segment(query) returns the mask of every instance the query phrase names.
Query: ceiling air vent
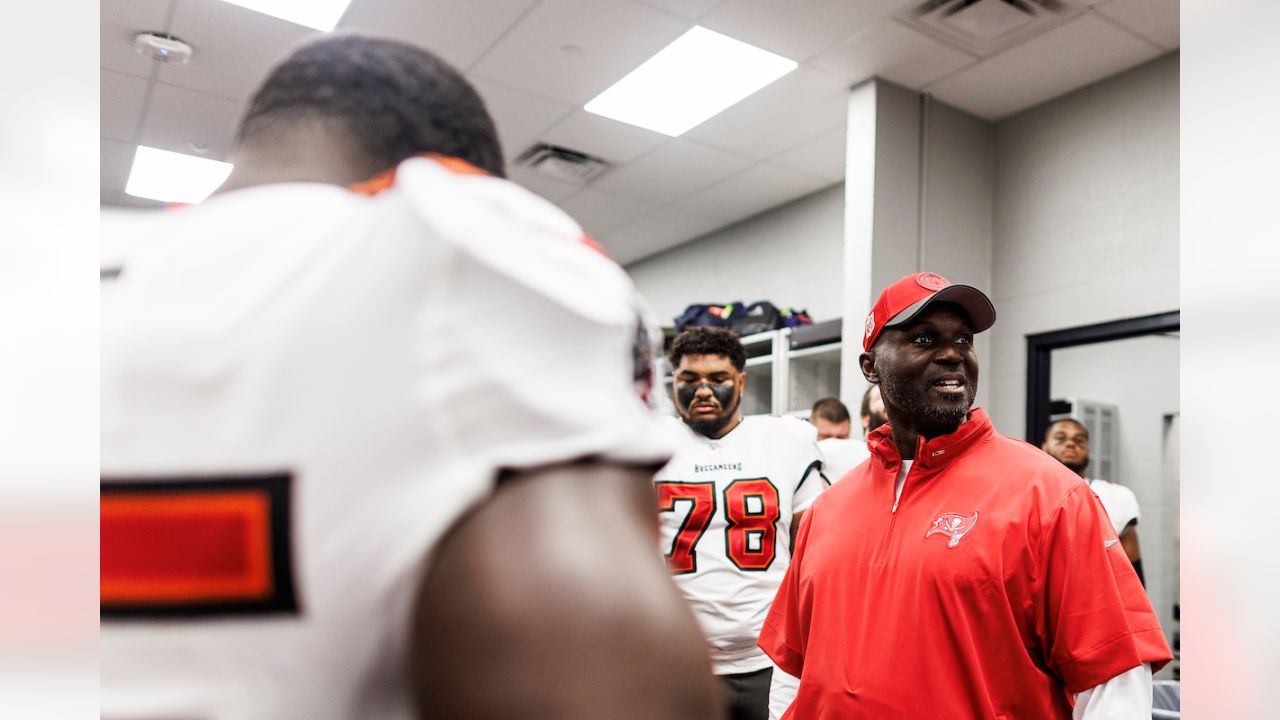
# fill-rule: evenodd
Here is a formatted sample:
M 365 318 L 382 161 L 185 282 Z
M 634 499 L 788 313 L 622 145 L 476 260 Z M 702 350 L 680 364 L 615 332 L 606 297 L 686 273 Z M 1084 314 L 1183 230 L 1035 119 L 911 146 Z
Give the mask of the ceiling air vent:
M 896 19 L 907 26 L 964 51 L 983 57 L 990 56 L 1027 40 L 1081 14 L 1085 10 L 1066 0 L 927 0 L 896 13 Z
M 578 184 L 584 184 L 608 169 L 609 165 L 605 160 L 577 151 L 544 143 L 537 143 L 522 153 L 515 160 L 516 165 L 525 167 L 535 172 L 560 181 Z

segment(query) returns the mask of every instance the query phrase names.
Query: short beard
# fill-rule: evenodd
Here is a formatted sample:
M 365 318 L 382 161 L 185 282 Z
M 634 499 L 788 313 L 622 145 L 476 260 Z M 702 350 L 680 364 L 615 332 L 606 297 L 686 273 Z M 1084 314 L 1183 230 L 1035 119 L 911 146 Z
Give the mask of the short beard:
M 1089 464 L 1088 457 L 1085 460 L 1077 462 L 1072 462 L 1060 461 L 1062 464 L 1073 472 L 1083 477 Z
M 718 437 L 728 425 L 732 423 L 736 416 L 740 401 L 740 397 L 735 399 L 732 405 L 722 414 L 715 418 L 699 419 L 692 419 L 686 415 L 682 416 L 685 422 L 694 432 L 709 438 Z
M 886 414 L 890 406 L 898 408 L 914 419 L 920 432 L 927 437 L 934 437 L 952 432 L 967 419 L 971 405 L 963 407 L 959 406 L 935 406 L 914 395 L 910 389 L 887 376 L 881 378 L 880 383 L 882 398 L 886 405 Z M 971 389 L 976 396 L 976 383 Z

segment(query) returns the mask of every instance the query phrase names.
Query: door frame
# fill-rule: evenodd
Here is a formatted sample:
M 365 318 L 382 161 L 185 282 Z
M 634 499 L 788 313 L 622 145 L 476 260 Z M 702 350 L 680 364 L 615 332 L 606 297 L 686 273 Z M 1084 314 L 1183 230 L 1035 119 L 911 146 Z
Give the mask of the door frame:
M 1050 405 L 1051 352 L 1056 349 L 1111 341 L 1180 330 L 1180 310 L 1167 312 L 1027 335 L 1027 366 L 1025 439 L 1036 446 L 1040 445 L 1049 423 Z

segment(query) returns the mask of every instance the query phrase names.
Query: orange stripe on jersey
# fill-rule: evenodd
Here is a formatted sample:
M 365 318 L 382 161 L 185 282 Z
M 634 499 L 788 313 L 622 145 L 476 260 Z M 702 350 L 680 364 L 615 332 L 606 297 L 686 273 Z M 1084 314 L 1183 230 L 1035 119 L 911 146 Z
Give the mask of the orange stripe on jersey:
M 104 482 L 100 504 L 100 600 L 104 614 L 146 614 L 146 610 L 186 612 L 234 612 L 294 609 L 288 542 L 287 476 L 266 476 L 254 478 L 173 480 L 157 482 Z
M 366 180 L 348 185 L 348 189 L 355 193 L 369 195 L 376 195 L 394 186 L 397 168 L 393 167 L 382 172 Z M 454 174 L 488 176 L 489 173 L 459 158 L 433 153 L 425 153 L 418 156 L 433 160 Z
M 394 185 L 395 177 L 395 168 L 393 167 L 378 174 L 366 180 L 348 185 L 348 189 L 358 194 L 371 195 L 375 195 L 388 189 Z
M 595 251 L 601 255 L 611 259 L 604 247 L 597 242 L 594 238 L 584 232 L 580 237 L 579 240 L 582 244 Z
M 421 156 L 434 160 L 450 171 L 456 174 L 486 176 L 491 174 L 475 166 L 464 160 L 455 157 L 442 155 L 437 153 L 426 153 Z

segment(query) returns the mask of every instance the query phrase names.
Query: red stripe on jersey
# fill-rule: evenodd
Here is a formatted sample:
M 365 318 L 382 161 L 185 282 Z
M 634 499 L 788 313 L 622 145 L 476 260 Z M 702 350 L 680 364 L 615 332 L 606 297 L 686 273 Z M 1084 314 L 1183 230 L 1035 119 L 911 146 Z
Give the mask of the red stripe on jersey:
M 101 601 L 106 606 L 114 603 L 163 605 L 208 602 L 260 601 L 272 597 L 274 590 L 271 556 L 271 500 L 264 490 L 247 489 L 181 494 L 168 494 L 120 492 L 101 498 Z

